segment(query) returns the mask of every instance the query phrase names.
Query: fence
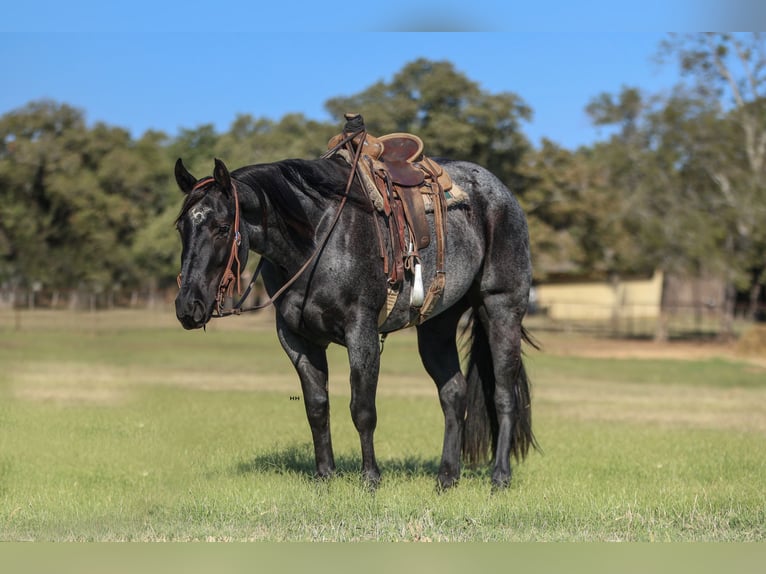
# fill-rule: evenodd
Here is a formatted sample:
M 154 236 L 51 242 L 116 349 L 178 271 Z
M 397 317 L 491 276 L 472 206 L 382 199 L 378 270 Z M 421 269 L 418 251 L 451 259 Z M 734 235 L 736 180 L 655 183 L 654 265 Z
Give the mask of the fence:
M 712 338 L 722 333 L 726 323 L 723 308 L 697 305 L 678 305 L 663 308 L 661 312 L 655 313 L 655 308 L 638 305 L 623 305 L 616 314 L 613 306 L 594 303 L 590 304 L 576 303 L 577 315 L 571 313 L 563 318 L 549 315 L 544 308 L 535 310 L 527 317 L 525 324 L 534 330 L 575 332 L 601 336 L 632 338 L 655 338 L 660 337 L 673 339 L 684 338 Z M 590 311 L 590 317 L 585 316 Z
M 627 280 L 567 282 L 537 285 L 534 290 L 532 316 L 529 321 L 541 329 L 574 331 L 621 337 L 669 338 L 694 337 L 701 338 L 717 336 L 737 329 L 744 321 L 732 325 L 731 312 L 727 314 L 723 284 L 713 279 L 686 279 L 665 275 L 657 270 L 651 277 Z
M 0 309 L 25 309 L 29 310 L 40 309 L 82 311 L 90 311 L 120 309 L 155 309 L 172 305 L 178 289 L 174 286 L 161 289 L 114 289 L 98 291 L 83 289 L 59 290 L 37 289 L 0 289 Z M 253 305 L 262 294 L 262 289 L 255 288 L 243 305 L 246 306 Z
M 723 305 L 710 300 L 691 304 L 674 302 L 661 302 L 657 287 L 662 282 L 656 277 L 642 282 L 627 282 L 617 288 L 610 284 L 537 286 L 525 325 L 535 330 L 578 332 L 601 336 L 640 338 L 655 338 L 660 332 L 669 338 L 706 338 L 715 337 L 726 330 L 727 319 Z M 173 302 L 178 289 L 174 286 L 166 289 L 124 290 L 117 289 L 98 292 L 83 290 L 42 290 L 32 291 L 0 289 L 0 310 L 9 325 L 18 320 L 16 313 L 27 310 L 62 310 L 96 312 L 114 310 L 149 310 L 173 317 Z M 250 295 L 244 306 L 255 305 L 263 294 L 258 291 Z M 733 325 L 736 334 L 745 323 L 743 311 Z

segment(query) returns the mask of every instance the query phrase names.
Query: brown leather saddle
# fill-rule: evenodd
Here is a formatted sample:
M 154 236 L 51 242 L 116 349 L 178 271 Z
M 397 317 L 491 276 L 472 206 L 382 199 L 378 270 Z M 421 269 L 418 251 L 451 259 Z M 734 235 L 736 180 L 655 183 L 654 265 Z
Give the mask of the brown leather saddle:
M 429 246 L 431 241 L 431 234 L 423 197 L 428 194 L 434 213 L 434 233 L 437 246 L 435 276 L 432 280 L 424 301 L 418 308 L 418 315 L 412 323 L 419 323 L 426 319 L 439 299 L 445 284 L 444 265 L 446 210 L 445 192 L 453 186 L 451 180 L 441 167 L 423 154 L 424 144 L 418 136 L 406 133 L 396 133 L 375 137 L 363 131 L 349 141 L 351 151 L 356 152 L 362 145 L 360 162 L 356 169 L 361 168 L 375 185 L 382 199 L 382 210 L 387 218 L 387 229 L 390 239 L 391 258 L 384 248 L 381 234 L 385 232 L 376 226 L 390 291 L 398 292 L 407 270 L 411 272 L 420 259 L 419 250 Z M 328 144 L 328 149 L 337 148 L 353 131 L 348 127 L 354 124 L 356 130 L 364 130 L 363 120 L 359 114 L 346 114 L 347 126 L 344 132 L 332 138 Z

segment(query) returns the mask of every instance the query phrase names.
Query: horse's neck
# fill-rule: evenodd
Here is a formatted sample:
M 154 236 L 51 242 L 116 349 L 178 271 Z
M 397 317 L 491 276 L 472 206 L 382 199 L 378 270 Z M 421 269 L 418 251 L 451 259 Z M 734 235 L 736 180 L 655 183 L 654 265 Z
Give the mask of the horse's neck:
M 287 226 L 282 224 L 279 220 L 279 211 L 274 205 L 268 194 L 259 194 L 248 185 L 244 184 L 244 192 L 239 194 L 240 208 L 243 215 L 242 220 L 246 228 L 250 249 L 285 268 L 289 269 L 300 264 L 302 260 L 310 254 L 309 246 L 303 241 L 299 241 Z M 301 206 L 306 212 L 310 222 L 316 227 L 323 215 L 323 211 L 316 206 L 311 198 L 298 195 L 297 199 Z M 266 222 L 262 221 L 265 213 Z M 263 203 L 265 199 L 265 210 Z

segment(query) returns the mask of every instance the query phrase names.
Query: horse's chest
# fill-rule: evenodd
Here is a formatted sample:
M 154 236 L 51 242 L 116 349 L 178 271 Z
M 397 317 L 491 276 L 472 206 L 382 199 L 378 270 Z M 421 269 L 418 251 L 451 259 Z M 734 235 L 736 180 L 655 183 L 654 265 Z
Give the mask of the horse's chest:
M 343 309 L 339 304 L 340 300 L 329 300 L 325 297 L 319 297 L 315 295 L 309 295 L 305 297 L 286 297 L 278 309 L 287 326 L 293 331 L 316 343 L 325 345 L 331 343 L 345 344 L 345 332 L 349 309 Z

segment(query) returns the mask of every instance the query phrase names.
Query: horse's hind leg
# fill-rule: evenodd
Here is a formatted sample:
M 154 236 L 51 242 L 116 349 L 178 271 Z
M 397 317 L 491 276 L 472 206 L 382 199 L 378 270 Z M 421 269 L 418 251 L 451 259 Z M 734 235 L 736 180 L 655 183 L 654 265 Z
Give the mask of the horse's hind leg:
M 424 367 L 436 384 L 445 420 L 445 426 L 442 456 L 438 476 L 438 483 L 441 488 L 448 488 L 456 483 L 460 476 L 460 455 L 466 403 L 467 385 L 461 370 L 456 340 L 457 325 L 465 307 L 456 306 L 433 318 L 417 327 L 418 337 L 418 348 Z
M 367 483 L 374 488 L 380 481 L 380 472 L 375 455 L 373 438 L 377 423 L 377 414 L 375 402 L 380 362 L 380 352 L 376 321 L 371 317 L 358 317 L 346 335 L 350 370 L 351 399 L 350 406 L 352 419 L 360 437 L 362 457 L 362 474 Z
M 325 349 L 313 344 L 291 331 L 277 315 L 277 333 L 281 343 L 299 375 L 303 394 L 303 399 L 312 435 L 314 445 L 317 475 L 322 478 L 333 475 L 335 468 L 330 431 L 328 385 L 328 369 Z
M 506 487 L 510 482 L 511 477 L 510 456 L 513 449 L 514 454 L 523 456 L 533 440 L 528 419 L 528 389 L 522 361 L 521 349 L 522 333 L 521 322 L 524 312 L 524 306 L 514 303 L 513 299 L 508 293 L 497 293 L 490 295 L 486 295 L 477 309 L 478 315 L 486 332 L 491 351 L 495 381 L 494 399 L 498 425 L 492 480 L 494 487 Z

